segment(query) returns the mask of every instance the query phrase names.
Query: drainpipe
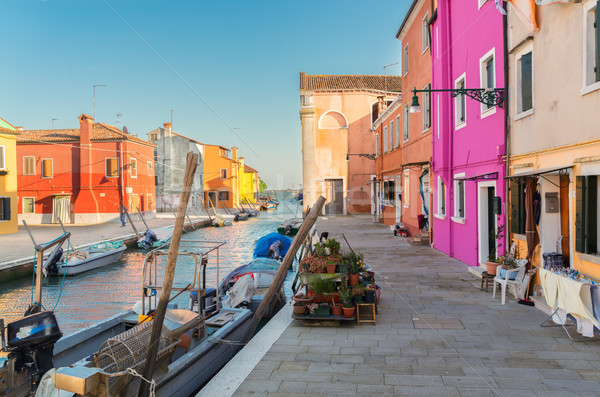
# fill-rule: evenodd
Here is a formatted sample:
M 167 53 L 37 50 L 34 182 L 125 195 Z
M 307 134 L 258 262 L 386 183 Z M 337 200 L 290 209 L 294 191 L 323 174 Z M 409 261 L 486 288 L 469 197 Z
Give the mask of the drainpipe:
M 453 115 L 455 114 L 454 103 L 450 98 L 450 114 L 448 118 L 449 128 L 449 152 L 448 173 L 449 201 L 453 203 L 454 201 L 454 187 L 452 178 L 453 170 L 453 147 L 454 125 L 454 119 Z M 447 26 L 448 60 L 449 58 L 448 83 L 449 83 L 448 88 L 451 88 L 453 84 L 453 73 L 452 62 L 453 58 L 452 54 L 451 13 L 451 6 L 449 1 L 445 0 L 447 10 L 446 14 Z M 454 257 L 453 221 L 449 218 L 449 256 Z M 453 210 L 454 205 L 453 208 L 447 210 Z
M 504 96 L 505 94 L 504 103 L 504 128 L 504 172 L 505 176 L 509 174 L 509 151 L 510 115 L 510 107 L 508 91 L 509 71 L 509 66 L 508 33 L 508 22 L 507 15 L 503 13 L 503 34 L 504 56 Z M 504 239 L 504 246 L 506 251 L 507 243 L 511 238 L 509 220 L 508 214 L 509 206 L 507 205 L 509 196 L 509 185 L 508 180 L 504 177 L 504 222 L 505 226 Z

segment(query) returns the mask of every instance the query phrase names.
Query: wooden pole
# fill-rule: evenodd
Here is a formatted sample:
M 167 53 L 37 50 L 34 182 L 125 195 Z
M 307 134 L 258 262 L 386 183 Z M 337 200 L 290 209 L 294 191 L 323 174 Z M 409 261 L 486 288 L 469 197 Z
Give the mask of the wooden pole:
M 201 201 L 204 209 L 209 218 L 209 219 L 212 223 L 212 218 L 208 210 L 207 209 L 205 201 L 201 198 L 200 199 Z
M 325 198 L 321 195 L 302 224 L 292 243 L 269 288 L 252 318 L 252 322 L 251 329 L 255 329 L 274 296 L 281 288 L 291 265 L 299 248 L 304 242 L 317 219 L 325 202 Z M 249 332 L 248 338 L 250 338 L 253 332 Z
M 137 237 L 141 237 L 141 235 L 138 231 L 133 222 L 126 208 L 124 206 L 123 209 L 124 210 L 127 217 L 129 221 L 129 222 L 133 229 Z
M 151 230 L 150 229 L 145 220 L 138 206 L 137 208 L 136 208 L 139 215 L 141 219 L 145 226 L 146 226 L 147 230 Z
M 169 251 L 161 295 L 155 312 L 149 348 L 143 373 L 144 379 L 151 379 L 154 371 L 159 342 L 168 302 L 170 298 L 171 291 L 174 277 L 179 246 L 184 224 L 186 212 L 190 196 L 192 184 L 198 161 L 198 155 L 192 152 L 188 152 L 187 159 L 181 196 Z M 150 389 L 150 384 L 142 381 L 139 391 L 138 397 L 148 397 Z

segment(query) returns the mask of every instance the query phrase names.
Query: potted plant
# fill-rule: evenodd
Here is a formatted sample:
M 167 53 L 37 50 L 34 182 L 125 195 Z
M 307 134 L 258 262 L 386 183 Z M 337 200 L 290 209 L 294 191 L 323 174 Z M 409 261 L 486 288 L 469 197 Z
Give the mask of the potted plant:
M 376 297 L 376 292 L 375 287 L 371 284 L 365 288 L 364 297 L 365 295 L 365 302 L 368 303 L 375 303 Z
M 341 316 L 343 311 L 342 309 L 343 305 L 341 304 L 336 303 L 332 295 L 331 304 L 331 315 L 334 316 Z
M 354 263 L 351 263 L 348 270 L 349 274 L 349 282 L 350 286 L 357 285 L 359 281 L 359 277 L 360 265 L 356 262 L 352 262 Z
M 304 315 L 306 311 L 307 307 L 307 304 L 302 302 L 297 302 L 293 304 L 293 308 L 294 314 L 299 315 Z
M 303 294 L 298 294 L 293 296 L 292 295 L 292 300 L 296 303 L 302 303 L 306 304 L 310 303 L 314 300 L 314 296 L 310 296 Z
M 313 255 L 309 255 L 300 260 L 300 265 L 305 272 L 320 273 L 324 273 L 326 268 L 327 264 L 326 260 L 324 258 Z
M 314 249 L 314 255 L 319 257 L 323 257 L 328 255 L 328 250 L 323 243 L 315 243 L 313 247 Z
M 315 297 L 316 301 L 321 302 L 328 300 L 330 294 L 332 294 L 335 288 L 334 283 L 330 280 L 322 278 L 318 276 L 311 280 L 309 284 L 311 288 L 315 293 Z
M 337 263 L 331 258 L 333 257 L 329 257 L 329 258 L 327 261 L 326 267 L 327 273 L 331 274 L 335 273 L 337 267 Z
M 351 293 L 355 303 L 359 303 L 362 302 L 365 289 L 363 285 L 359 284 L 354 286 L 351 289 Z
M 508 256 L 501 256 L 499 257 L 501 265 L 500 268 L 500 274 L 501 278 L 505 279 L 507 274 L 508 269 L 509 270 L 515 269 L 518 267 L 518 263 L 512 256 L 506 255 Z M 512 272 L 509 277 L 509 280 L 515 280 L 518 272 Z
M 310 315 L 314 315 L 319 306 L 320 305 L 316 303 L 312 303 L 307 305 L 306 304 L 306 309 L 308 310 Z
M 334 239 L 328 239 L 324 244 L 325 247 L 329 249 L 329 253 L 331 256 L 338 257 L 340 254 L 341 244 L 337 241 Z
M 487 262 L 486 261 L 487 273 L 490 275 L 496 275 L 497 271 L 497 267 L 501 264 L 499 259 L 498 252 L 502 245 L 502 239 L 504 236 L 504 230 L 505 224 L 501 224 L 496 230 L 490 230 L 490 237 L 498 243 L 493 245 L 489 248 L 489 254 Z
M 343 308 L 342 307 L 344 317 L 353 317 L 355 308 L 352 299 L 351 291 L 346 287 L 342 285 L 342 287 L 339 292 L 341 300 L 342 300 Z

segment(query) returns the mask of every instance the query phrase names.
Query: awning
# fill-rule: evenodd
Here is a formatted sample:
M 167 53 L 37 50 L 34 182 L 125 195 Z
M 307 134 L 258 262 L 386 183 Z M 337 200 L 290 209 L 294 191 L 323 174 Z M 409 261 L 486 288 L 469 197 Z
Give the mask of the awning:
M 493 172 L 489 173 L 481 174 L 473 176 L 466 177 L 468 176 L 464 176 L 453 178 L 453 180 L 457 181 L 464 180 L 462 181 L 469 180 L 473 181 L 480 180 L 497 180 L 498 178 L 498 172 Z
M 566 166 L 541 168 L 521 173 L 513 175 L 508 176 L 504 177 L 508 179 L 512 179 L 530 176 L 535 176 L 544 174 L 557 173 L 560 171 L 569 169 L 573 168 L 573 165 L 564 165 Z

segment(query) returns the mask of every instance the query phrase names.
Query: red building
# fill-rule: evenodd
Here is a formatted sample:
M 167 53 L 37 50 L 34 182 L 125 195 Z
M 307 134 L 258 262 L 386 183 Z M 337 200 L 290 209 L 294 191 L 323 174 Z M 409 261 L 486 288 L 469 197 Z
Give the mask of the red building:
M 17 151 L 19 218 L 33 224 L 58 223 L 59 218 L 65 223 L 86 224 L 119 221 L 121 204 L 131 213 L 137 212 L 137 208 L 145 212 L 149 218 L 155 217 L 155 210 L 154 145 L 120 130 L 116 127 L 95 122 L 90 116 L 83 114 L 79 117 L 80 129 L 42 130 L 18 130 Z

